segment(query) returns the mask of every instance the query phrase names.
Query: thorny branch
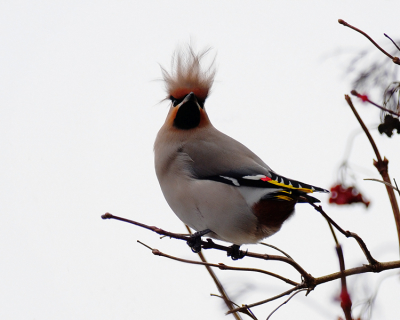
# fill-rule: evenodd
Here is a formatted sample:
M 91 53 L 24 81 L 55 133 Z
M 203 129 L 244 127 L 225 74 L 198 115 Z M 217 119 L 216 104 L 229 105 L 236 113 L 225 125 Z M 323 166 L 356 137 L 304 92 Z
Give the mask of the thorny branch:
M 383 161 L 377 147 L 369 131 L 362 120 L 354 106 L 351 99 L 349 95 L 345 95 L 345 99 L 356 117 L 367 136 L 376 155 L 377 161 L 374 160 L 374 165 L 377 169 L 386 183 L 391 184 L 391 180 L 388 173 L 388 161 L 385 157 Z M 393 189 L 386 185 L 386 188 L 392 208 L 397 230 L 399 246 L 400 246 L 400 212 L 396 197 Z
M 341 19 L 339 19 L 338 22 L 343 25 L 352 29 L 360 33 L 370 40 L 377 48 L 387 56 L 396 64 L 400 65 L 400 58 L 396 57 L 394 57 L 387 52 L 383 49 L 367 34 L 363 31 L 349 24 L 348 23 Z

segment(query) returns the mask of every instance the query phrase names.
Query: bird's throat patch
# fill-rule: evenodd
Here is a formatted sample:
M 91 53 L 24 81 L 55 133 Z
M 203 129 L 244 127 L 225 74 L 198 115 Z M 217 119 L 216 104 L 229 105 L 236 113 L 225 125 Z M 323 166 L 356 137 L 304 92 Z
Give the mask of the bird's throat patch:
M 180 129 L 187 130 L 192 129 L 196 127 L 200 124 L 201 117 L 199 108 L 197 104 L 193 101 L 188 101 L 188 102 L 179 107 L 179 109 L 176 114 L 176 116 L 174 120 L 174 126 Z

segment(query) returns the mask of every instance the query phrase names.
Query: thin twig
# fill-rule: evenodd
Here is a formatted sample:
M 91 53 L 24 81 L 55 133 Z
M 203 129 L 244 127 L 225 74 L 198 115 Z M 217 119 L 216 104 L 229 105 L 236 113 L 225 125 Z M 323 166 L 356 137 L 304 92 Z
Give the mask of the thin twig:
M 398 261 L 380 262 L 378 266 L 365 265 L 345 270 L 344 270 L 343 274 L 347 277 L 353 275 L 373 272 L 378 273 L 386 270 L 395 269 L 400 269 L 400 260 L 396 260 Z M 335 280 L 340 279 L 342 274 L 341 272 L 337 272 L 331 274 L 315 278 L 315 284 L 316 286 L 321 284 Z
M 353 95 L 359 98 L 363 101 L 369 102 L 371 104 L 384 111 L 392 114 L 398 117 L 400 116 L 400 114 L 393 111 L 389 109 L 383 107 L 370 100 L 366 95 L 362 95 L 357 92 L 356 90 L 352 90 L 351 93 Z
M 400 47 L 385 33 L 384 32 L 384 36 L 388 38 L 389 40 L 390 38 L 390 40 L 399 51 L 400 51 Z
M 137 226 L 150 230 L 164 236 L 172 237 L 176 239 L 185 240 L 189 240 L 190 238 L 189 236 L 177 233 L 175 233 L 169 232 L 154 226 L 149 226 L 145 224 L 135 221 L 124 218 L 117 216 L 112 215 L 112 214 L 108 212 L 101 216 L 101 218 L 105 220 L 108 219 L 112 219 L 121 221 L 136 225 Z
M 294 259 L 282 250 L 270 244 L 264 243 L 265 242 L 260 242 L 259 244 L 270 247 L 280 252 L 286 256 L 287 257 L 293 260 Z
M 261 254 L 247 251 L 246 253 L 246 257 L 248 257 L 265 260 L 270 261 L 279 261 L 284 262 L 292 266 L 293 267 L 302 275 L 306 282 L 308 282 L 312 283 L 313 279 L 313 277 L 302 268 L 298 263 L 291 259 L 286 257 L 274 255 L 265 254 Z M 204 245 L 202 240 L 202 247 L 205 249 L 214 249 L 226 251 L 230 250 L 230 247 L 225 247 L 214 243 L 211 239 L 207 239 L 207 243 L 205 244 Z
M 221 296 L 216 294 L 211 293 L 210 296 L 222 298 L 220 299 L 224 299 L 225 298 Z M 239 307 L 239 305 L 232 301 L 230 301 L 231 303 L 237 307 Z
M 292 294 L 286 301 L 281 304 L 275 309 L 270 313 L 266 320 L 269 320 L 273 313 L 275 313 L 278 309 L 291 300 L 294 296 L 300 292 L 307 290 L 308 289 L 302 289 Z
M 373 258 L 365 243 L 364 242 L 361 237 L 360 237 L 355 233 L 348 231 L 343 230 L 339 225 L 326 214 L 322 208 L 322 206 L 318 206 L 313 203 L 310 200 L 309 202 L 314 208 L 314 209 L 321 213 L 329 222 L 331 224 L 340 232 L 348 238 L 351 237 L 355 239 L 358 243 L 365 255 L 370 264 L 373 266 L 379 265 L 379 262 Z
M 356 304 L 354 304 L 354 308 L 355 308 L 360 305 L 364 305 L 361 310 L 359 318 L 366 319 L 370 319 L 372 315 L 373 305 L 375 303 L 379 290 L 381 286 L 382 282 L 390 277 L 397 276 L 397 277 L 400 275 L 398 271 L 396 273 L 386 274 L 377 281 L 379 282 L 375 285 L 375 289 L 373 292 L 372 296 L 363 301 L 360 301 Z M 368 316 L 362 318 L 362 314 L 367 313 L 368 311 Z
M 290 265 L 296 269 L 303 277 L 307 283 L 312 283 L 314 278 L 301 267 L 298 263 L 293 260 L 283 256 L 272 255 L 266 254 L 262 254 L 250 252 L 246 252 L 246 257 L 248 257 L 265 260 L 280 261 L 284 262 Z M 138 222 L 113 215 L 109 213 L 105 213 L 107 214 L 101 215 L 102 219 L 113 219 L 125 222 L 139 226 L 157 233 L 161 235 L 165 235 L 173 238 L 186 241 L 190 240 L 190 237 L 175 233 L 169 232 L 154 226 L 149 226 Z M 213 242 L 212 239 L 208 238 L 207 241 L 201 240 L 201 244 L 203 249 L 214 249 L 229 252 L 231 251 L 231 247 L 220 245 Z
M 202 265 L 208 267 L 214 267 L 223 270 L 244 271 L 255 272 L 265 274 L 279 279 L 291 285 L 296 286 L 300 284 L 298 283 L 274 273 L 260 269 L 255 268 L 235 267 L 229 266 L 222 263 L 214 264 L 215 263 L 210 263 L 206 261 L 197 261 L 185 259 L 169 255 L 162 252 L 157 249 L 153 249 L 145 245 L 147 247 L 152 250 L 153 254 L 171 259 L 185 263 L 198 265 Z M 144 244 L 139 241 L 139 243 Z
M 282 293 L 271 298 L 267 299 L 254 303 L 247 305 L 243 305 L 243 306 L 232 310 L 227 313 L 228 314 L 232 312 L 241 311 L 251 307 L 258 306 L 264 304 L 268 302 L 273 301 L 287 295 L 291 294 L 291 293 L 300 289 L 304 289 L 304 284 L 297 286 Z
M 149 246 L 138 240 L 136 241 L 149 249 L 153 251 L 154 249 Z
M 349 105 L 356 117 L 365 133 L 366 133 L 367 137 L 370 142 L 373 149 L 377 158 L 378 162 L 383 162 L 379 152 L 375 143 L 368 129 L 365 125 L 355 108 L 350 97 L 347 95 L 345 95 L 345 99 Z
M 388 161 L 385 157 L 382 161 L 382 159 L 375 143 L 372 137 L 364 123 L 359 115 L 352 102 L 351 98 L 347 95 L 345 95 L 345 99 L 353 112 L 367 136 L 376 155 L 377 161 L 374 160 L 374 165 L 377 169 L 385 182 L 390 183 L 392 182 L 388 173 Z M 386 188 L 392 208 L 396 226 L 398 237 L 399 247 L 400 249 L 400 212 L 396 197 L 393 189 L 387 186 Z
M 396 269 L 400 269 L 400 260 L 395 261 L 381 262 L 377 266 L 368 265 L 364 265 L 360 267 L 351 268 L 343 271 L 344 276 L 347 277 L 353 275 L 373 272 L 375 273 L 379 273 L 386 270 Z M 338 272 L 315 278 L 313 282 L 314 287 L 321 284 L 339 279 L 341 278 L 343 272 Z M 163 254 L 161 255 L 159 250 L 151 248 L 139 241 L 137 241 L 153 251 L 154 250 L 153 254 L 167 257 L 177 261 L 199 265 L 203 265 L 203 263 L 198 261 L 194 261 L 177 258 Z M 309 288 L 306 283 L 302 284 L 297 284 L 295 288 L 300 289 L 305 288 Z M 222 270 L 224 270 L 225 265 L 222 264 L 214 264 L 213 267 L 217 267 L 219 268 L 223 265 Z M 186 260 L 182 261 L 181 260 Z
M 229 310 L 235 309 L 233 304 L 234 304 L 229 297 L 225 290 L 223 286 L 209 264 L 208 263 L 204 256 L 202 252 L 201 251 L 197 253 L 214 282 L 217 288 L 221 295 L 221 297 L 224 301 Z M 235 312 L 231 314 L 234 316 L 236 320 L 242 320 L 242 319 L 239 314 L 240 313 Z M 191 230 L 190 229 L 186 224 L 185 226 L 190 235 L 192 234 Z
M 136 241 L 151 250 L 154 255 L 157 255 L 167 257 L 177 261 L 195 264 L 200 264 L 205 265 L 205 266 L 209 272 L 215 283 L 220 293 L 222 294 L 221 298 L 223 299 L 227 306 L 229 310 L 233 310 L 234 308 L 233 304 L 238 305 L 234 303 L 230 300 L 222 285 L 211 268 L 210 269 L 210 264 L 208 264 L 203 255 L 199 255 L 203 261 L 203 263 L 196 261 L 192 261 L 171 256 L 165 254 L 161 252 L 157 249 L 152 248 L 149 246 L 138 240 Z M 233 312 L 232 314 L 235 318 L 237 320 L 242 320 L 242 319 L 238 313 L 239 312 Z M 247 314 L 255 320 L 258 320 L 249 313 L 249 312 L 245 314 Z M 189 231 L 190 233 L 190 228 Z
M 395 64 L 399 64 L 400 66 L 400 60 L 398 57 L 394 57 L 387 52 L 383 49 L 367 34 L 363 31 L 349 24 L 343 20 L 339 18 L 338 22 L 343 25 L 352 29 L 360 33 L 370 40 L 378 49 L 391 59 Z
M 244 313 L 250 316 L 255 320 L 257 320 L 256 316 L 254 314 L 250 308 L 248 306 L 246 309 L 246 313 Z
M 328 219 L 326 219 L 326 220 L 328 224 L 333 237 L 336 245 L 337 246 L 339 245 L 337 237 L 335 232 L 332 226 L 332 225 Z
M 396 187 L 395 187 L 391 184 L 381 180 L 370 178 L 366 179 L 362 179 L 365 180 L 370 181 L 374 181 L 382 183 L 391 188 L 392 188 L 400 193 L 400 191 L 396 183 Z
M 248 308 L 247 310 L 246 308 L 246 312 L 242 311 L 240 312 L 244 313 L 249 316 L 254 320 L 258 320 L 257 319 L 253 312 Z M 215 294 L 209 294 L 212 296 L 218 297 L 222 299 L 223 299 L 223 297 Z M 239 308 L 241 307 L 237 304 L 233 302 L 232 303 L 238 308 Z M 234 312 L 233 314 L 235 314 Z
M 374 265 L 371 264 L 362 266 L 323 276 L 316 278 L 313 277 L 303 269 L 294 261 L 286 257 L 267 255 L 248 252 L 246 256 L 267 260 L 283 261 L 295 267 L 302 275 L 304 279 L 304 282 L 282 293 L 271 298 L 230 310 L 228 313 L 241 312 L 247 313 L 248 308 L 256 306 L 272 301 L 301 289 L 305 289 L 309 292 L 314 289 L 317 285 L 339 279 L 344 275 L 345 277 L 357 274 L 373 272 L 377 273 L 386 270 L 400 268 L 400 261 L 381 262 Z M 134 221 L 118 217 L 108 213 L 102 216 L 103 219 L 114 219 L 134 224 L 135 225 L 140 226 L 158 233 L 170 236 L 172 238 L 187 240 L 188 237 L 166 231 L 156 227 L 151 227 L 141 223 Z M 202 265 L 204 265 L 204 262 L 186 260 L 171 256 L 166 255 L 155 249 L 139 241 L 143 245 L 152 251 L 153 254 L 167 257 L 171 259 L 187 263 Z M 208 248 L 226 251 L 231 248 L 226 247 L 213 243 L 211 239 L 207 239 L 207 242 L 202 241 L 202 245 Z M 222 269 L 228 267 L 222 264 L 216 265 L 210 264 L 208 265 Z M 337 224 L 335 223 L 328 216 L 328 221 L 338 228 Z M 232 267 L 232 270 L 238 270 L 241 268 L 237 268 Z M 259 271 L 249 269 L 244 271 Z M 267 273 L 265 270 L 263 273 Z M 339 227 L 342 231 L 345 232 Z
M 400 196 L 400 191 L 396 181 L 393 177 L 394 182 L 396 186 L 396 189 L 398 192 Z
M 338 245 L 337 243 L 336 249 L 339 260 L 341 279 L 341 292 L 340 296 L 341 302 L 341 306 L 345 315 L 346 320 L 352 320 L 351 311 L 352 302 L 348 293 L 345 273 L 344 275 L 345 267 L 344 258 L 342 248 L 339 243 Z

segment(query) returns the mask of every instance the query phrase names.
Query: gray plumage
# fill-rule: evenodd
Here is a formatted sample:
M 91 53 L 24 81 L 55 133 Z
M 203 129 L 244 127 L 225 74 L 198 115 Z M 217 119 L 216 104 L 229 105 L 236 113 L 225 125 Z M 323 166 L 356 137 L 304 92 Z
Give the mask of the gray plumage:
M 197 56 L 191 49 L 184 60 L 181 53 L 178 62 L 179 70 L 170 74 L 163 71 L 166 78 L 168 93 L 172 102 L 166 121 L 159 131 L 154 145 L 156 173 L 163 193 L 170 207 L 183 222 L 197 231 L 208 229 L 213 231 L 209 236 L 239 245 L 246 243 L 255 243 L 279 230 L 283 222 L 292 214 L 294 206 L 298 199 L 299 195 L 314 191 L 325 192 L 326 190 L 285 178 L 276 174 L 256 155 L 242 144 L 217 130 L 211 123 L 204 108 L 204 103 L 213 81 L 214 72 L 208 68 L 205 76 L 201 71 L 200 59 L 203 55 Z M 191 76 L 186 82 L 184 74 Z M 201 88 L 196 88 L 196 83 L 201 83 Z M 193 75 L 197 76 L 199 81 L 194 80 Z M 180 76 L 173 79 L 174 74 Z M 189 71 L 194 68 L 194 72 Z

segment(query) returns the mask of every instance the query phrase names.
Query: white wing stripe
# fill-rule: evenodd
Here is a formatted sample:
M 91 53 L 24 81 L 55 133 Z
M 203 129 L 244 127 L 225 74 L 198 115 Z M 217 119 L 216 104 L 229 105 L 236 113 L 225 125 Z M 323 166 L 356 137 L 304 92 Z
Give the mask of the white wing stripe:
M 229 180 L 236 186 L 240 186 L 240 185 L 237 180 L 237 179 L 229 177 L 223 176 L 219 176 L 225 179 Z
M 253 180 L 259 180 L 263 178 L 267 178 L 266 177 L 265 175 L 256 175 L 252 176 L 245 176 L 241 177 L 244 179 Z

